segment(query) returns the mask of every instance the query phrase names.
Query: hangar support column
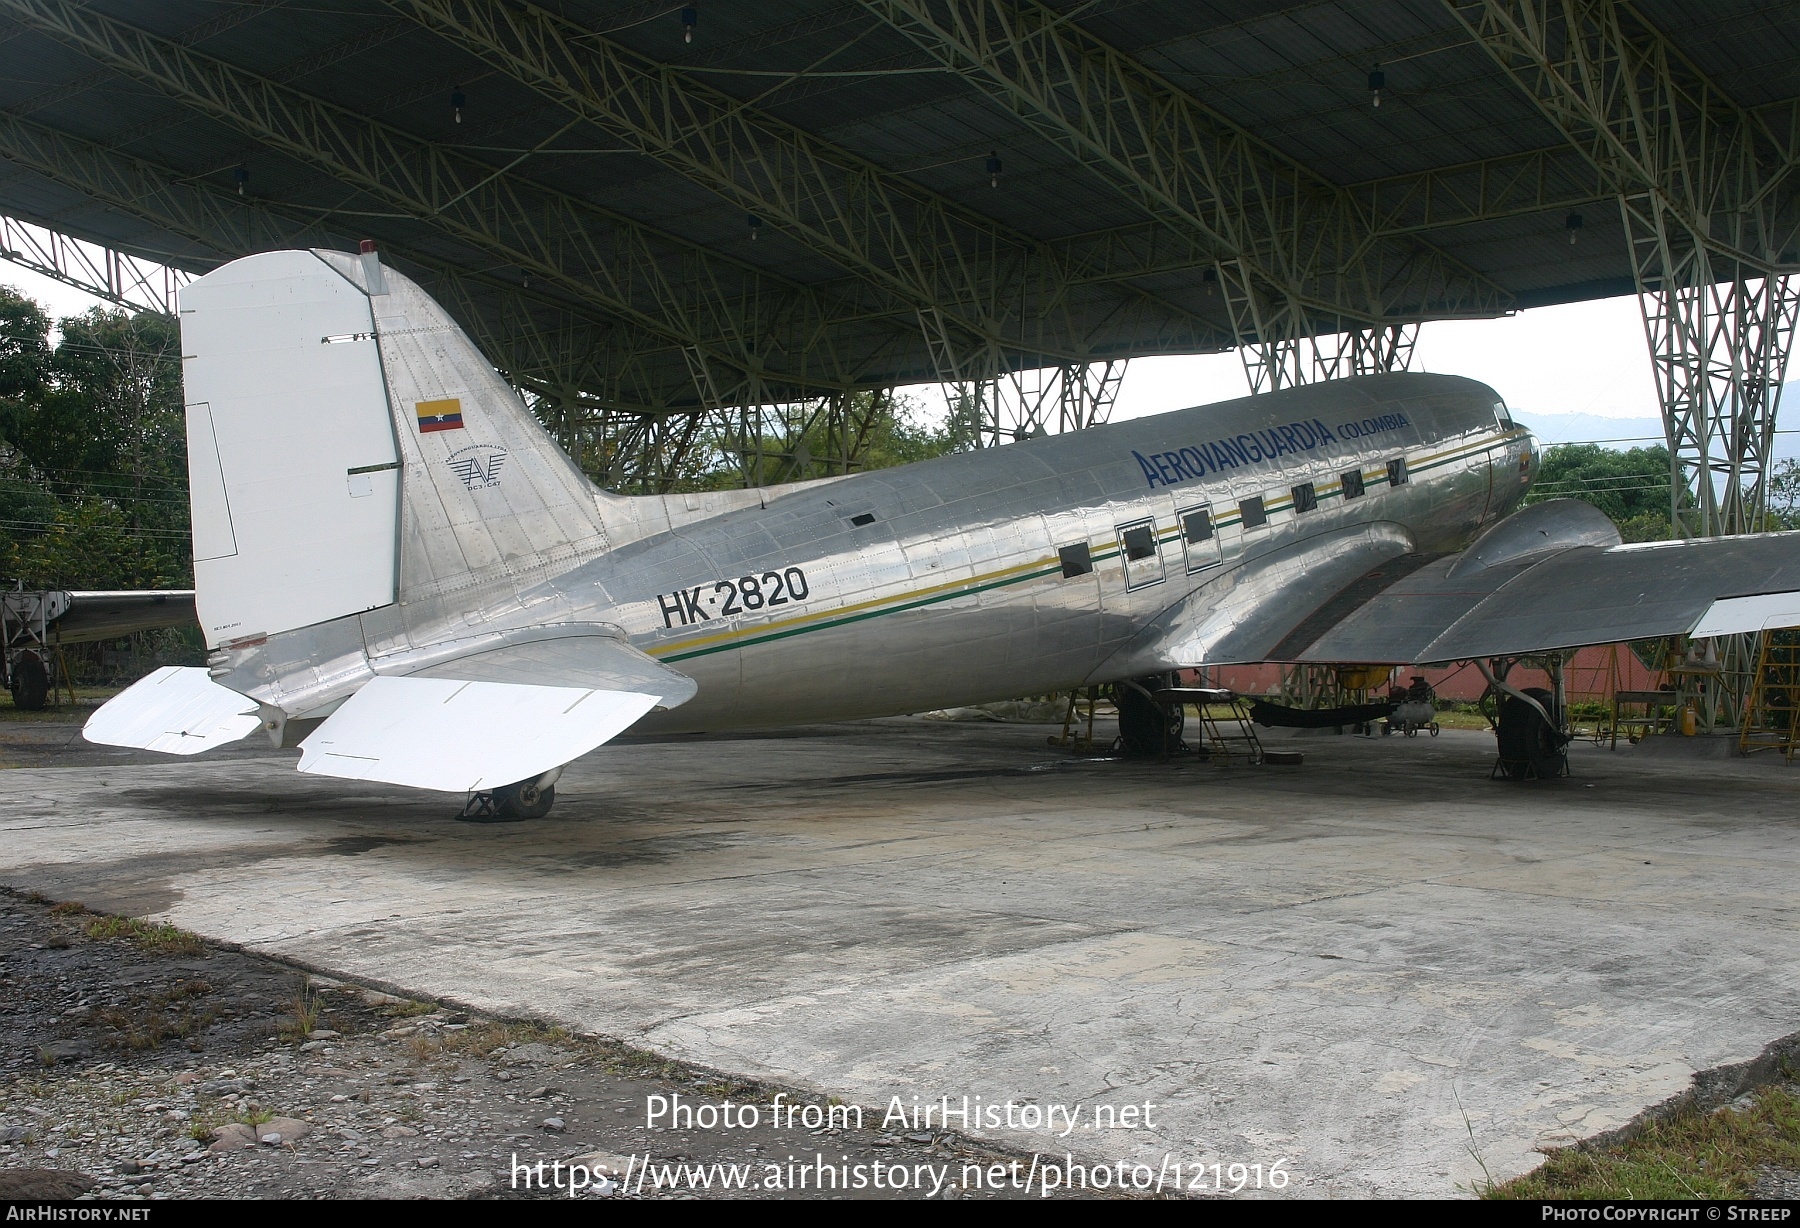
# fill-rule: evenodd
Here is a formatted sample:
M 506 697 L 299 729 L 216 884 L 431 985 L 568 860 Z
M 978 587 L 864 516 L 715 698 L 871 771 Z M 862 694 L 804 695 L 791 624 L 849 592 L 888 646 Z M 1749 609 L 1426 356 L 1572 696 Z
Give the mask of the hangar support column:
M 1771 451 L 1781 388 L 1800 308 L 1796 239 L 1800 236 L 1800 195 L 1793 184 L 1796 133 L 1778 130 L 1717 86 L 1633 8 L 1619 0 L 1444 0 L 1460 21 L 1601 176 L 1621 207 L 1671 459 L 1671 523 L 1678 537 L 1712 537 L 1765 530 Z M 1722 646 L 1716 683 L 1690 687 L 1714 722 L 1736 723 L 1753 682 L 1756 637 L 1736 637 Z
M 934 307 L 918 311 L 921 328 L 952 410 L 953 424 L 962 436 L 977 446 L 986 447 L 1103 424 L 1109 420 L 1129 359 L 1104 359 L 1017 370 L 1010 368 L 1006 355 L 997 344 L 985 340 L 960 349 L 942 314 Z

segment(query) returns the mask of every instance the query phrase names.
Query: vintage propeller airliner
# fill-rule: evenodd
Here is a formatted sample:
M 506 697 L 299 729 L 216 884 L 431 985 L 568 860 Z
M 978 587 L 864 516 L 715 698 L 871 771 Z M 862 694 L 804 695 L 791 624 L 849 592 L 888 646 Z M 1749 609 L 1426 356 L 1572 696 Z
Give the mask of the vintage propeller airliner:
M 1579 501 L 1547 501 L 1518 510 L 1536 471 L 1537 448 L 1490 388 L 1467 379 L 1415 373 L 1346 379 L 863 474 L 740 492 L 621 497 L 596 488 L 561 451 L 448 314 L 376 253 L 275 251 L 234 261 L 189 285 L 180 299 L 197 602 L 211 668 L 162 668 L 102 706 L 84 730 L 90 741 L 189 754 L 262 730 L 302 752 L 299 771 L 484 796 L 510 818 L 546 813 L 562 767 L 626 730 L 713 730 L 908 713 L 1241 661 L 1420 663 L 1489 658 L 1670 634 L 1701 637 L 1800 623 L 1800 533 L 1625 547 L 1607 518 Z

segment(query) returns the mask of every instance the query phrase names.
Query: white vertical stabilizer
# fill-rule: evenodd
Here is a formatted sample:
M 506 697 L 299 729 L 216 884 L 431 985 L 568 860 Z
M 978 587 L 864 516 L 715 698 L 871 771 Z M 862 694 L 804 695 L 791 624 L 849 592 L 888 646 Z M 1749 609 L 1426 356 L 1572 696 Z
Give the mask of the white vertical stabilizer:
M 398 457 L 368 295 L 312 252 L 280 250 L 235 261 L 185 287 L 180 297 L 198 614 L 209 646 L 286 631 L 390 604 L 396 599 L 399 516 Z

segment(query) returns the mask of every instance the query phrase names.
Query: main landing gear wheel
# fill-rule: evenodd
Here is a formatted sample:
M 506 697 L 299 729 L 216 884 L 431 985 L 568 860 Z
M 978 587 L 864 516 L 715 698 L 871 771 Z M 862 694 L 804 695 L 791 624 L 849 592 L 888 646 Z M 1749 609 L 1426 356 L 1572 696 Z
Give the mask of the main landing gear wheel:
M 36 711 L 44 709 L 48 698 L 48 676 L 46 667 L 40 657 L 34 652 L 21 652 L 14 663 L 11 681 L 11 693 L 15 706 L 21 710 Z
M 1181 735 L 1185 721 L 1185 711 L 1181 705 L 1159 705 L 1150 699 L 1150 694 L 1169 685 L 1168 676 L 1155 675 L 1113 685 L 1113 695 L 1118 714 L 1121 749 L 1128 755 L 1134 757 L 1159 757 L 1181 747 Z
M 551 809 L 555 798 L 554 784 L 539 786 L 533 780 L 496 788 L 493 792 L 494 808 L 497 816 L 503 819 L 516 820 L 536 819 L 545 817 Z
M 1507 696 L 1501 704 L 1498 719 L 1498 750 L 1502 769 L 1509 778 L 1517 780 L 1558 778 L 1566 769 L 1566 742 L 1559 729 L 1546 722 L 1542 713 L 1515 696 Z M 1542 688 L 1527 688 L 1522 693 L 1536 700 L 1552 718 L 1559 718 L 1553 693 Z

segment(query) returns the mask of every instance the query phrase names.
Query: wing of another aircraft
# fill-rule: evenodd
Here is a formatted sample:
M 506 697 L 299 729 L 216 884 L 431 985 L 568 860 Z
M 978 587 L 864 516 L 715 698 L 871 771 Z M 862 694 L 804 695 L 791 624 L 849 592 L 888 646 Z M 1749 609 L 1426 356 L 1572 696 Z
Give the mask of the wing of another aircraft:
M 10 619 L 33 627 L 42 618 L 49 640 L 64 644 L 84 643 L 124 636 L 135 632 L 197 623 L 193 590 L 93 591 L 52 591 L 0 593 Z
M 1133 669 L 1154 657 L 1182 666 L 1263 661 L 1420 664 L 1532 653 L 1679 634 L 1704 637 L 1800 625 L 1800 532 L 1623 546 L 1612 523 L 1592 506 L 1573 500 L 1552 500 L 1526 507 L 1490 529 L 1467 552 L 1439 557 L 1412 553 L 1401 535 L 1381 537 L 1372 526 L 1354 539 L 1304 542 L 1247 564 L 1234 583 L 1224 576 L 1167 612 L 1132 650 Z M 1220 603 L 1219 583 L 1230 582 L 1238 598 Z

